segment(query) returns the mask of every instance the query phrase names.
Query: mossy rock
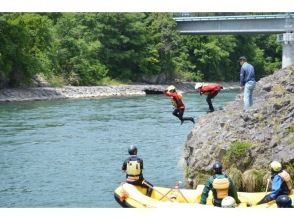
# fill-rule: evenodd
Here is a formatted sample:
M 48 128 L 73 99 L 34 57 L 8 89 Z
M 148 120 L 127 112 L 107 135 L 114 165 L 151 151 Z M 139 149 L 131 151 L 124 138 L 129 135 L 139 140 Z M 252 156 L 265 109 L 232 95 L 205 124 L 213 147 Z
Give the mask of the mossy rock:
M 280 84 L 276 84 L 278 85 L 274 85 L 272 89 L 272 92 L 276 94 L 282 94 L 286 92 L 286 90 L 284 86 Z
M 294 125 L 291 125 L 291 126 L 287 128 L 288 132 L 290 133 L 294 133 Z
M 258 170 L 253 168 L 253 169 L 246 170 L 242 175 L 242 186 L 244 191 L 249 192 L 259 192 L 264 191 L 265 187 L 264 181 L 264 177 L 267 175 L 267 171 L 265 170 Z
M 232 167 L 227 170 L 228 177 L 229 176 L 231 178 L 235 186 L 237 191 L 241 191 L 242 187 L 242 172 L 238 169 L 236 167 Z
M 195 176 L 195 177 L 193 181 L 193 188 L 194 188 L 198 187 L 196 186 L 200 184 L 205 184 L 209 177 L 211 175 L 207 173 L 197 173 Z
M 237 168 L 242 171 L 246 170 L 250 164 L 252 160 L 250 149 L 252 145 L 253 144 L 248 141 L 234 141 L 236 142 L 232 142 L 228 148 L 222 159 L 222 161 L 225 167 L 231 167 L 232 164 L 235 164 L 236 168 Z

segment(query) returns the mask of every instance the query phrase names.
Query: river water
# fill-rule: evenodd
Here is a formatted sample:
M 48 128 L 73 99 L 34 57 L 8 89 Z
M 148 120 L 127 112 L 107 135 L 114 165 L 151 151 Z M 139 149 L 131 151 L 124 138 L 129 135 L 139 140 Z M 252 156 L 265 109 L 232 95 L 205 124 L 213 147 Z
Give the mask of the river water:
M 150 95 L 141 97 L 127 97 L 96 99 L 46 101 L 0 104 L 0 207 L 119 207 L 113 196 L 113 190 L 124 180 L 125 176 L 121 171 L 122 162 L 128 157 L 127 149 L 131 143 L 138 146 L 138 156 L 144 160 L 144 177 L 154 185 L 170 187 L 175 185 L 176 181 L 183 181 L 183 170 L 181 157 L 186 139 L 193 126 L 191 122 L 187 121 L 181 126 L 178 119 L 171 114 L 172 108 L 169 98 L 162 95 Z M 194 116 L 197 124 L 197 118 L 204 114 L 208 107 L 204 97 L 197 94 L 184 94 L 184 101 L 186 108 L 185 116 Z M 235 98 L 237 92 L 222 92 L 212 101 L 216 109 Z

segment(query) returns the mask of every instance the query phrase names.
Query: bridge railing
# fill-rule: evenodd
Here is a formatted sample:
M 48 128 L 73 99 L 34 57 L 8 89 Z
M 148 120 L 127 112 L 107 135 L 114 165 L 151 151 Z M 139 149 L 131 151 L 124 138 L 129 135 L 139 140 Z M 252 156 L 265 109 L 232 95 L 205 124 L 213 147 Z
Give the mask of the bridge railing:
M 253 15 L 271 15 L 282 14 L 281 12 L 244 12 L 178 12 L 176 13 L 172 13 L 173 17 L 204 17 L 221 16 L 236 16 Z M 287 14 L 288 13 L 283 13 L 283 14 Z
M 243 15 L 225 16 L 204 16 L 199 17 L 197 16 L 191 17 L 184 16 L 186 17 L 174 17 L 174 20 L 179 21 L 202 21 L 221 20 L 242 20 L 261 19 L 277 19 L 294 18 L 294 13 L 284 13 L 282 14 L 277 14 L 251 15 Z

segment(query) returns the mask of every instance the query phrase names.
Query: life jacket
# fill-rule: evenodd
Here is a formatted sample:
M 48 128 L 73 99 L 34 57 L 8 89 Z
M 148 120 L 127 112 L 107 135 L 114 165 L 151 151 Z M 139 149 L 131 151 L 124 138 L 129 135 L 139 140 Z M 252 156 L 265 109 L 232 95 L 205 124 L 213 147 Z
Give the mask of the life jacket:
M 141 167 L 140 162 L 136 160 L 132 161 L 130 161 L 132 160 L 128 161 L 126 169 L 127 179 L 127 181 L 135 181 L 139 179 L 140 177 L 141 171 Z
M 226 177 L 222 178 L 214 178 L 214 181 L 213 179 L 212 185 L 216 192 L 216 195 L 217 199 L 222 199 L 228 196 L 229 186 L 230 183 L 229 182 L 228 178 L 224 178 Z
M 172 103 L 175 108 L 183 108 L 184 106 L 184 105 L 182 101 L 183 97 L 181 93 L 176 93 L 176 96 L 172 96 L 172 100 L 171 98 Z
M 206 84 L 208 85 L 203 85 L 200 90 L 201 93 L 205 95 L 207 95 L 211 93 L 215 93 L 220 91 L 220 90 L 224 88 L 219 84 Z
M 290 176 L 289 173 L 288 173 L 284 170 L 278 174 L 283 180 L 286 184 L 290 192 L 292 190 L 293 186 L 293 184 Z

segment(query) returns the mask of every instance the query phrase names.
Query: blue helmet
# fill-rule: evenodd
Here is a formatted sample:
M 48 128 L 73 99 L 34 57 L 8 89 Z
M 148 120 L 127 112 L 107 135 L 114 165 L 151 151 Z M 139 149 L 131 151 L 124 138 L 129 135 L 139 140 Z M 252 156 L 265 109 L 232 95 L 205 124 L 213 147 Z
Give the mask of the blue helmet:
M 217 163 L 214 163 L 213 167 L 215 174 L 221 174 L 222 172 L 222 164 L 219 162 L 215 162 Z
M 291 198 L 287 195 L 281 195 L 277 197 L 276 201 L 278 208 L 292 208 L 292 202 Z

